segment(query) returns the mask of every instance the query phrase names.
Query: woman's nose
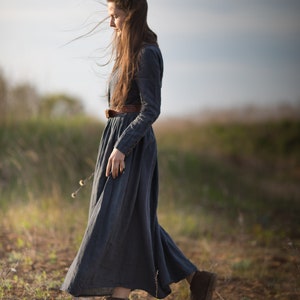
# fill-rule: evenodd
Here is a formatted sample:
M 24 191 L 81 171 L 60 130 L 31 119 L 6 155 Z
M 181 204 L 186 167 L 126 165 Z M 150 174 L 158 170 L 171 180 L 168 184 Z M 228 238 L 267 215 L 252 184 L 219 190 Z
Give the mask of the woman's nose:
M 112 16 L 110 19 L 110 27 L 115 27 L 115 24 L 114 19 Z

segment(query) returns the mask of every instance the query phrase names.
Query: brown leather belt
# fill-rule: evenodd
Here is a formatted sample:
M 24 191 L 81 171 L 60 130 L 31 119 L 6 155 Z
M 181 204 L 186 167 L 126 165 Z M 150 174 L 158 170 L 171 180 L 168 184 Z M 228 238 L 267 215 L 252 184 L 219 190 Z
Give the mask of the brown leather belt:
M 116 110 L 112 109 L 107 109 L 105 110 L 105 114 L 107 118 L 112 118 L 117 116 L 121 114 L 127 113 L 131 113 L 140 112 L 141 110 L 141 105 L 125 105 Z

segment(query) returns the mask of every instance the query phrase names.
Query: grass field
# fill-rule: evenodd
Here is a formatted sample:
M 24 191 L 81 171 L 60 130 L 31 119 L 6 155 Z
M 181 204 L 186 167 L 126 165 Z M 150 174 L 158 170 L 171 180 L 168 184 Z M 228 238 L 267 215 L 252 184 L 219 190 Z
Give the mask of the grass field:
M 300 120 L 283 119 L 277 121 L 209 123 L 202 124 L 177 120 L 155 127 L 159 148 L 160 180 L 160 201 L 158 214 L 161 225 L 170 233 L 187 256 L 200 267 L 217 272 L 219 276 L 215 299 L 237 300 L 260 299 L 300 299 Z M 0 299 L 72 299 L 69 295 L 59 292 L 59 287 L 80 243 L 86 225 L 90 188 L 90 182 L 79 193 L 75 199 L 71 198 L 71 193 L 78 188 L 78 181 L 89 176 L 93 171 L 97 150 L 103 127 L 98 121 L 82 118 L 56 121 L 35 120 L 1 124 L 0 129 L 0 283 Z M 184 281 L 173 286 L 173 293 L 167 299 L 188 300 L 188 287 Z M 139 290 L 131 294 L 131 299 L 152 299 Z

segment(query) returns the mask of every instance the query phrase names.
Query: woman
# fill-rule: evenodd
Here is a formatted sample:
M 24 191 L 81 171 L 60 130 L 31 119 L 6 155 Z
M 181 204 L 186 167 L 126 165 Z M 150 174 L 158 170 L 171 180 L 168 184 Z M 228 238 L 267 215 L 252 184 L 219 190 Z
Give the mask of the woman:
M 198 270 L 181 252 L 165 231 L 159 226 L 156 214 L 158 194 L 158 174 L 156 140 L 151 126 L 160 114 L 161 86 L 163 70 L 163 62 L 155 33 L 147 26 L 147 0 L 109 0 L 107 4 L 111 27 L 115 30 L 114 44 L 115 62 L 110 80 L 108 96 L 110 109 L 106 110 L 108 121 L 102 136 L 96 165 L 90 205 L 88 224 L 81 246 L 70 268 L 61 289 L 75 296 L 107 296 L 111 299 L 128 299 L 130 292 L 135 289 L 141 289 L 160 299 L 166 297 L 171 291 L 169 285 L 185 278 L 190 282 L 191 300 L 212 300 L 212 292 L 215 282 L 215 274 Z

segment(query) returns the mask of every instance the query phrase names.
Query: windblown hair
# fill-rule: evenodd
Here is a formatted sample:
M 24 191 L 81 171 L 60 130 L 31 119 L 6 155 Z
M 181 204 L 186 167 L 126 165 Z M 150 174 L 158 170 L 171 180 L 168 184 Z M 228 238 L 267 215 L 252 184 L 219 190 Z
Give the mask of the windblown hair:
M 113 93 L 110 100 L 111 106 L 118 108 L 124 105 L 133 79 L 137 71 L 138 67 L 141 49 L 146 44 L 152 44 L 157 45 L 157 35 L 148 27 L 147 20 L 148 7 L 147 0 L 107 0 L 107 2 L 114 2 L 117 8 L 125 11 L 126 15 L 123 25 L 121 34 L 118 38 L 116 32 L 112 44 L 115 61 L 112 73 L 118 71 L 118 79 Z

